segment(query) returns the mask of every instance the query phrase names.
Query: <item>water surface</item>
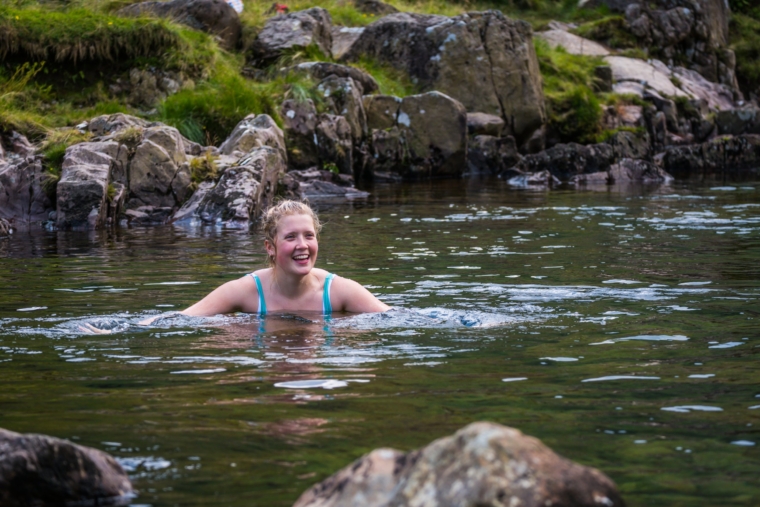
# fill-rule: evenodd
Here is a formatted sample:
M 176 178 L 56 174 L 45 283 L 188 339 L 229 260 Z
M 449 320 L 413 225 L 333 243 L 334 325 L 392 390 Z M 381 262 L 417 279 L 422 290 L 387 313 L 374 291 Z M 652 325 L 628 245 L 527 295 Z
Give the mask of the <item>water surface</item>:
M 140 494 L 133 505 L 248 506 L 290 505 L 303 490 L 376 447 L 416 448 L 476 420 L 491 420 L 535 436 L 567 458 L 602 469 L 616 481 L 630 506 L 760 505 L 760 415 L 758 303 L 760 296 L 760 183 L 594 191 L 538 191 L 510 189 L 498 181 L 470 180 L 375 187 L 367 201 L 319 204 L 325 225 L 320 244 L 320 266 L 360 282 L 395 309 L 384 315 L 336 316 L 329 322 L 310 314 L 258 318 L 245 314 L 207 319 L 167 317 L 148 329 L 135 325 L 142 317 L 188 306 L 218 285 L 264 265 L 261 243 L 255 234 L 214 228 L 169 226 L 93 233 L 23 232 L 0 242 L 0 426 L 14 431 L 46 433 L 111 452 L 129 472 Z M 114 332 L 108 335 L 84 335 L 78 328 L 85 321 Z

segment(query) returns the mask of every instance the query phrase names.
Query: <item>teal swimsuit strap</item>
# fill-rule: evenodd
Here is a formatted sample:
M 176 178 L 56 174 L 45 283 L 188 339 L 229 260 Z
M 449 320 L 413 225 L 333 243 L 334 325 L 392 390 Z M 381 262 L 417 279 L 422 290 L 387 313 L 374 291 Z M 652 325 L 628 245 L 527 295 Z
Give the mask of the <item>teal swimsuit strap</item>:
M 332 308 L 330 298 L 330 287 L 333 279 L 335 275 L 332 273 L 328 273 L 325 279 L 323 291 L 323 315 L 329 316 L 332 312 Z
M 263 290 L 259 277 L 254 273 L 249 273 L 255 281 L 257 287 L 259 303 L 258 306 L 258 314 L 264 316 L 267 312 L 266 307 Z

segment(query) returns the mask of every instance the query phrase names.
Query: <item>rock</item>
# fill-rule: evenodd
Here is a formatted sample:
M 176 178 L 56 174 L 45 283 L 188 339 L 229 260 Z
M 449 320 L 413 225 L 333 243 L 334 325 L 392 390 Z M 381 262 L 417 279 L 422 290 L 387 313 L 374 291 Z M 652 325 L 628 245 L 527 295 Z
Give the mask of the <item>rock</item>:
M 408 162 L 409 157 L 405 139 L 398 127 L 394 126 L 388 129 L 376 129 L 372 131 L 372 138 L 371 142 L 372 150 L 372 157 L 369 164 L 373 174 L 373 179 L 401 179 L 400 169 L 404 167 Z M 378 173 L 383 173 L 379 177 Z M 384 174 L 388 174 L 387 178 Z
M 154 107 L 165 98 L 178 92 L 185 82 L 177 73 L 151 67 L 146 69 L 134 68 L 130 70 L 128 83 L 119 79 L 115 84 L 108 86 L 112 94 L 128 93 L 127 101 L 133 106 Z
M 651 159 L 651 148 L 649 136 L 646 131 L 640 133 L 621 130 L 612 135 L 612 137 L 605 142 L 613 147 L 613 156 L 615 160 L 620 160 L 625 158 L 638 159 Z
M 532 41 L 532 31 L 526 22 L 508 19 L 498 11 L 471 12 L 452 18 L 440 16 L 405 13 L 391 14 L 367 26 L 341 59 L 352 61 L 367 56 L 403 70 L 424 90 L 436 90 L 461 102 L 467 110 L 497 115 L 504 118 L 507 126 L 506 133 L 514 135 L 521 143 L 546 121 L 546 113 L 538 63 Z
M 376 80 L 368 73 L 360 69 L 354 67 L 327 62 L 305 62 L 285 69 L 285 73 L 295 71 L 307 73 L 315 79 L 321 81 L 332 75 L 342 78 L 350 78 L 362 86 L 362 94 L 370 94 L 378 91 L 379 86 Z
M 153 225 L 160 225 L 168 222 L 175 208 L 167 207 L 142 206 L 135 209 L 130 209 L 125 212 L 125 215 L 130 225 L 146 226 Z
M 365 95 L 363 98 L 363 103 L 367 118 L 367 124 L 368 130 L 381 129 L 379 130 L 392 128 L 396 123 L 399 107 L 401 103 L 401 99 L 395 96 L 381 95 Z
M 623 81 L 618 83 L 614 83 L 612 87 L 614 93 L 621 95 L 635 95 L 641 98 L 643 95 L 645 87 L 644 85 L 638 82 L 628 81 Z
M 0 238 L 5 238 L 11 235 L 13 231 L 13 229 L 9 221 L 3 218 L 0 218 Z
M 330 75 L 318 84 L 317 91 L 323 97 L 325 106 L 328 112 L 344 117 L 350 126 L 352 138 L 357 143 L 367 135 L 367 120 L 363 105 L 361 86 L 352 79 L 339 77 L 335 75 Z
M 129 198 L 126 205 L 127 209 L 136 209 L 146 206 L 177 209 L 189 195 L 189 189 L 191 182 L 189 165 L 185 153 L 183 138 L 175 128 L 162 126 L 145 129 L 142 138 L 129 162 L 128 177 Z
M 48 177 L 40 156 L 22 158 L 20 159 L 0 162 L 0 218 L 9 220 L 16 224 L 28 224 L 45 221 L 55 205 L 50 199 L 45 189 L 45 182 Z
M 568 53 L 576 55 L 595 56 L 606 56 L 610 54 L 609 50 L 600 44 L 591 40 L 572 34 L 564 30 L 554 29 L 541 32 L 536 32 L 536 36 L 547 41 L 552 48 L 560 46 L 564 48 Z
M 664 98 L 653 90 L 644 90 L 643 99 L 653 104 L 657 110 L 662 112 L 665 117 L 667 127 L 670 132 L 679 132 L 678 121 L 678 114 L 674 100 Z
M 287 160 L 286 147 L 283 132 L 269 115 L 263 114 L 250 114 L 237 124 L 227 139 L 220 145 L 219 150 L 221 154 L 241 157 L 262 146 L 269 146 L 279 151 L 284 160 Z
M 61 175 L 57 188 L 56 227 L 63 229 L 93 230 L 104 226 L 108 217 L 108 188 L 111 178 L 111 167 L 119 152 L 119 144 L 111 141 L 105 142 L 86 142 L 77 144 L 67 148 L 62 166 Z
M 195 213 L 204 223 L 224 225 L 229 228 L 244 228 L 249 226 L 264 210 L 270 206 L 276 189 L 279 176 L 285 172 L 285 163 L 279 151 L 267 145 L 254 150 L 241 160 L 241 165 L 227 169 L 214 187 L 205 189 L 205 193 L 199 200 Z M 189 216 L 188 209 L 183 209 L 179 219 L 185 219 Z
M 667 183 L 673 180 L 673 177 L 665 171 L 648 161 L 624 158 L 617 163 L 611 166 L 608 173 L 609 175 L 610 183 Z
M 283 182 L 291 191 L 290 198 L 307 199 L 311 200 L 331 198 L 351 199 L 366 198 L 370 193 L 358 190 L 353 185 L 353 179 L 350 175 L 338 174 L 329 171 L 319 170 L 313 168 L 309 170 L 287 172 L 286 178 L 290 178 L 293 182 Z
M 134 494 L 129 478 L 120 465 L 109 455 L 99 450 L 74 444 L 67 441 L 43 435 L 16 433 L 0 428 L 0 504 L 6 507 L 20 507 L 28 505 L 107 505 L 117 503 L 127 503 Z
M 740 109 L 733 109 L 721 111 L 716 115 L 715 120 L 718 130 L 718 134 L 723 135 L 760 134 L 760 110 L 755 107 Z
M 631 81 L 639 83 L 646 83 L 646 87 L 650 88 L 661 94 L 676 97 L 687 96 L 684 92 L 675 86 L 668 75 L 647 62 L 633 58 L 617 56 L 608 56 L 603 59 L 612 68 L 613 78 L 616 82 Z M 616 93 L 621 93 L 616 89 Z
M 644 126 L 644 122 L 643 107 L 638 105 L 622 105 L 617 108 L 617 112 L 620 123 L 620 126 L 627 127 L 640 127 Z
M 269 18 L 258 35 L 252 47 L 252 55 L 254 62 L 262 65 L 272 62 L 282 55 L 285 50 L 294 49 L 304 49 L 312 45 L 318 47 L 324 55 L 331 56 L 332 38 L 332 20 L 328 11 L 319 7 L 309 9 L 288 14 Z
M 612 146 L 603 143 L 586 146 L 574 143 L 558 144 L 553 147 L 539 153 L 525 156 L 514 168 L 526 174 L 536 173 L 547 170 L 560 181 L 567 183 L 574 175 L 606 171 L 614 161 L 614 151 Z
M 675 146 L 667 147 L 664 152 L 658 156 L 658 165 L 668 173 L 677 179 L 734 179 L 757 178 L 760 174 L 760 135 L 751 134 L 736 136 L 721 136 L 704 143 L 684 146 Z
M 15 131 L 12 131 L 9 136 L 6 136 L 5 143 L 7 143 L 8 149 L 8 153 L 14 155 L 19 158 L 24 158 L 33 156 L 36 150 L 35 146 L 24 136 Z
M 517 172 L 517 174 L 508 178 L 507 183 L 512 186 L 525 188 L 526 187 L 553 187 L 559 185 L 561 182 L 547 170 L 543 170 L 538 172 L 525 174 L 514 170 L 514 168 L 508 172 L 510 173 Z
M 318 118 L 316 109 L 312 100 L 299 101 L 292 99 L 286 99 L 281 106 L 281 116 L 283 120 L 285 144 L 287 151 L 288 168 L 304 169 L 319 164 L 319 154 L 316 133 Z
M 140 17 L 146 15 L 152 15 L 169 18 L 173 21 L 186 25 L 198 30 L 216 35 L 225 49 L 232 50 L 236 48 L 240 39 L 242 28 L 237 12 L 224 0 L 173 0 L 166 2 L 151 1 L 129 5 L 119 10 L 119 15 Z
M 468 145 L 467 160 L 467 168 L 469 173 L 474 174 L 490 174 L 497 175 L 516 165 L 522 158 L 518 152 L 514 138 L 509 136 L 503 138 L 487 135 L 479 135 L 471 139 Z
M 341 174 L 353 175 L 353 143 L 351 127 L 345 117 L 323 113 L 319 117 L 315 132 L 319 162 L 323 168 L 333 164 Z
M 674 67 L 671 77 L 679 82 L 679 87 L 687 93 L 696 98 L 705 100 L 709 108 L 714 111 L 719 111 L 734 108 L 734 91 L 727 85 L 710 82 L 699 74 L 698 72 L 681 67 Z
M 366 14 L 383 16 L 399 12 L 395 7 L 379 0 L 354 0 L 354 4 L 359 11 Z
M 448 96 L 435 91 L 419 95 L 409 96 L 403 99 L 400 105 L 397 122 L 400 133 L 404 136 L 409 157 L 408 166 L 403 169 L 406 177 L 416 178 L 425 177 L 449 177 L 461 175 L 465 168 L 467 148 L 466 111 L 462 104 Z
M 333 26 L 331 31 L 332 39 L 332 45 L 331 50 L 333 58 L 337 60 L 341 60 L 364 31 L 364 27 L 353 27 Z
M 215 187 L 216 182 L 208 181 L 203 181 L 198 186 L 194 193 L 190 197 L 182 206 L 179 210 L 175 212 L 171 219 L 172 222 L 181 222 L 196 219 L 198 214 L 198 207 L 205 197 L 207 193 Z
M 467 130 L 470 135 L 485 135 L 499 137 L 505 125 L 504 121 L 501 117 L 484 113 L 476 113 L 467 113 Z
M 613 482 L 598 470 L 574 463 L 557 455 L 538 440 L 524 435 L 517 430 L 492 423 L 478 422 L 461 429 L 454 435 L 437 440 L 422 449 L 405 454 L 391 449 L 377 449 L 303 493 L 293 507 L 335 507 L 347 505 L 361 505 L 369 507 L 397 507 L 418 505 L 453 506 L 494 506 L 517 505 L 525 507 L 536 507 L 549 505 L 587 507 L 625 505 Z
M 130 127 L 135 127 L 143 129 L 156 125 L 139 118 L 119 113 L 99 116 L 91 120 L 86 128 L 95 136 L 106 136 Z

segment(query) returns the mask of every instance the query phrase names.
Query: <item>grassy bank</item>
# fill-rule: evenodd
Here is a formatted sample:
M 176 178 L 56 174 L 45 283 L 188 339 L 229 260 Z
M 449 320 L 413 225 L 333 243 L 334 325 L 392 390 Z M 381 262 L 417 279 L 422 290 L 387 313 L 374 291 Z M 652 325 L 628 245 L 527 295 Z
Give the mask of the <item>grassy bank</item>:
M 283 76 L 275 69 L 311 59 L 330 60 L 313 49 L 288 54 L 270 69 L 251 69 L 246 66 L 245 51 L 270 14 L 271 2 L 247 0 L 241 18 L 245 37 L 236 52 L 224 52 L 212 37 L 166 20 L 151 18 L 123 18 L 114 13 L 135 0 L 50 0 L 42 3 L 30 0 L 7 0 L 0 10 L 0 130 L 17 130 L 40 142 L 55 128 L 75 125 L 100 114 L 123 112 L 177 126 L 187 137 L 204 144 L 218 144 L 243 117 L 252 112 L 270 114 L 279 122 L 277 109 L 284 97 L 308 98 L 313 83 L 303 76 Z M 604 135 L 600 127 L 602 106 L 618 99 L 595 91 L 594 68 L 601 63 L 600 59 L 570 55 L 538 40 L 534 41 L 541 68 L 551 127 L 563 141 L 591 142 Z M 578 9 L 576 0 L 519 0 L 499 1 L 387 0 L 399 10 L 453 16 L 468 11 L 498 8 L 510 17 L 528 20 L 536 30 L 545 28 L 551 19 L 579 23 L 578 33 L 639 56 L 646 55 L 624 29 L 622 17 L 603 10 Z M 744 89 L 757 89 L 760 79 L 760 9 L 746 4 L 731 22 L 732 44 L 737 56 L 739 79 Z M 152 107 L 131 107 L 124 94 L 115 93 L 111 87 L 118 79 L 127 80 L 130 69 L 168 70 L 177 74 L 184 88 Z M 378 17 L 358 11 L 349 0 L 294 0 L 286 4 L 293 11 L 319 6 L 328 9 L 336 25 L 359 26 L 369 24 Z M 355 65 L 372 74 L 379 83 L 381 93 L 403 96 L 418 92 L 416 86 L 402 73 L 366 58 Z

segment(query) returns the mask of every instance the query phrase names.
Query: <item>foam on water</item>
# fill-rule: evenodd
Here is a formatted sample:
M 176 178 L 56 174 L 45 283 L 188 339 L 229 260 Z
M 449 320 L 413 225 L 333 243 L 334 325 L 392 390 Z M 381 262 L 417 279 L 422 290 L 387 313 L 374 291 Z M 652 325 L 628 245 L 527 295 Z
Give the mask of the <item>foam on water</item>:
M 715 412 L 720 412 L 724 410 L 719 407 L 712 406 L 696 405 L 684 405 L 682 406 L 662 407 L 660 410 L 665 411 L 683 413 L 688 413 L 692 411 Z
M 612 344 L 620 342 L 633 341 L 646 341 L 669 342 L 680 342 L 689 340 L 688 337 L 681 335 L 636 335 L 638 336 L 624 337 L 611 339 L 600 342 L 591 343 L 588 345 L 593 345 Z

